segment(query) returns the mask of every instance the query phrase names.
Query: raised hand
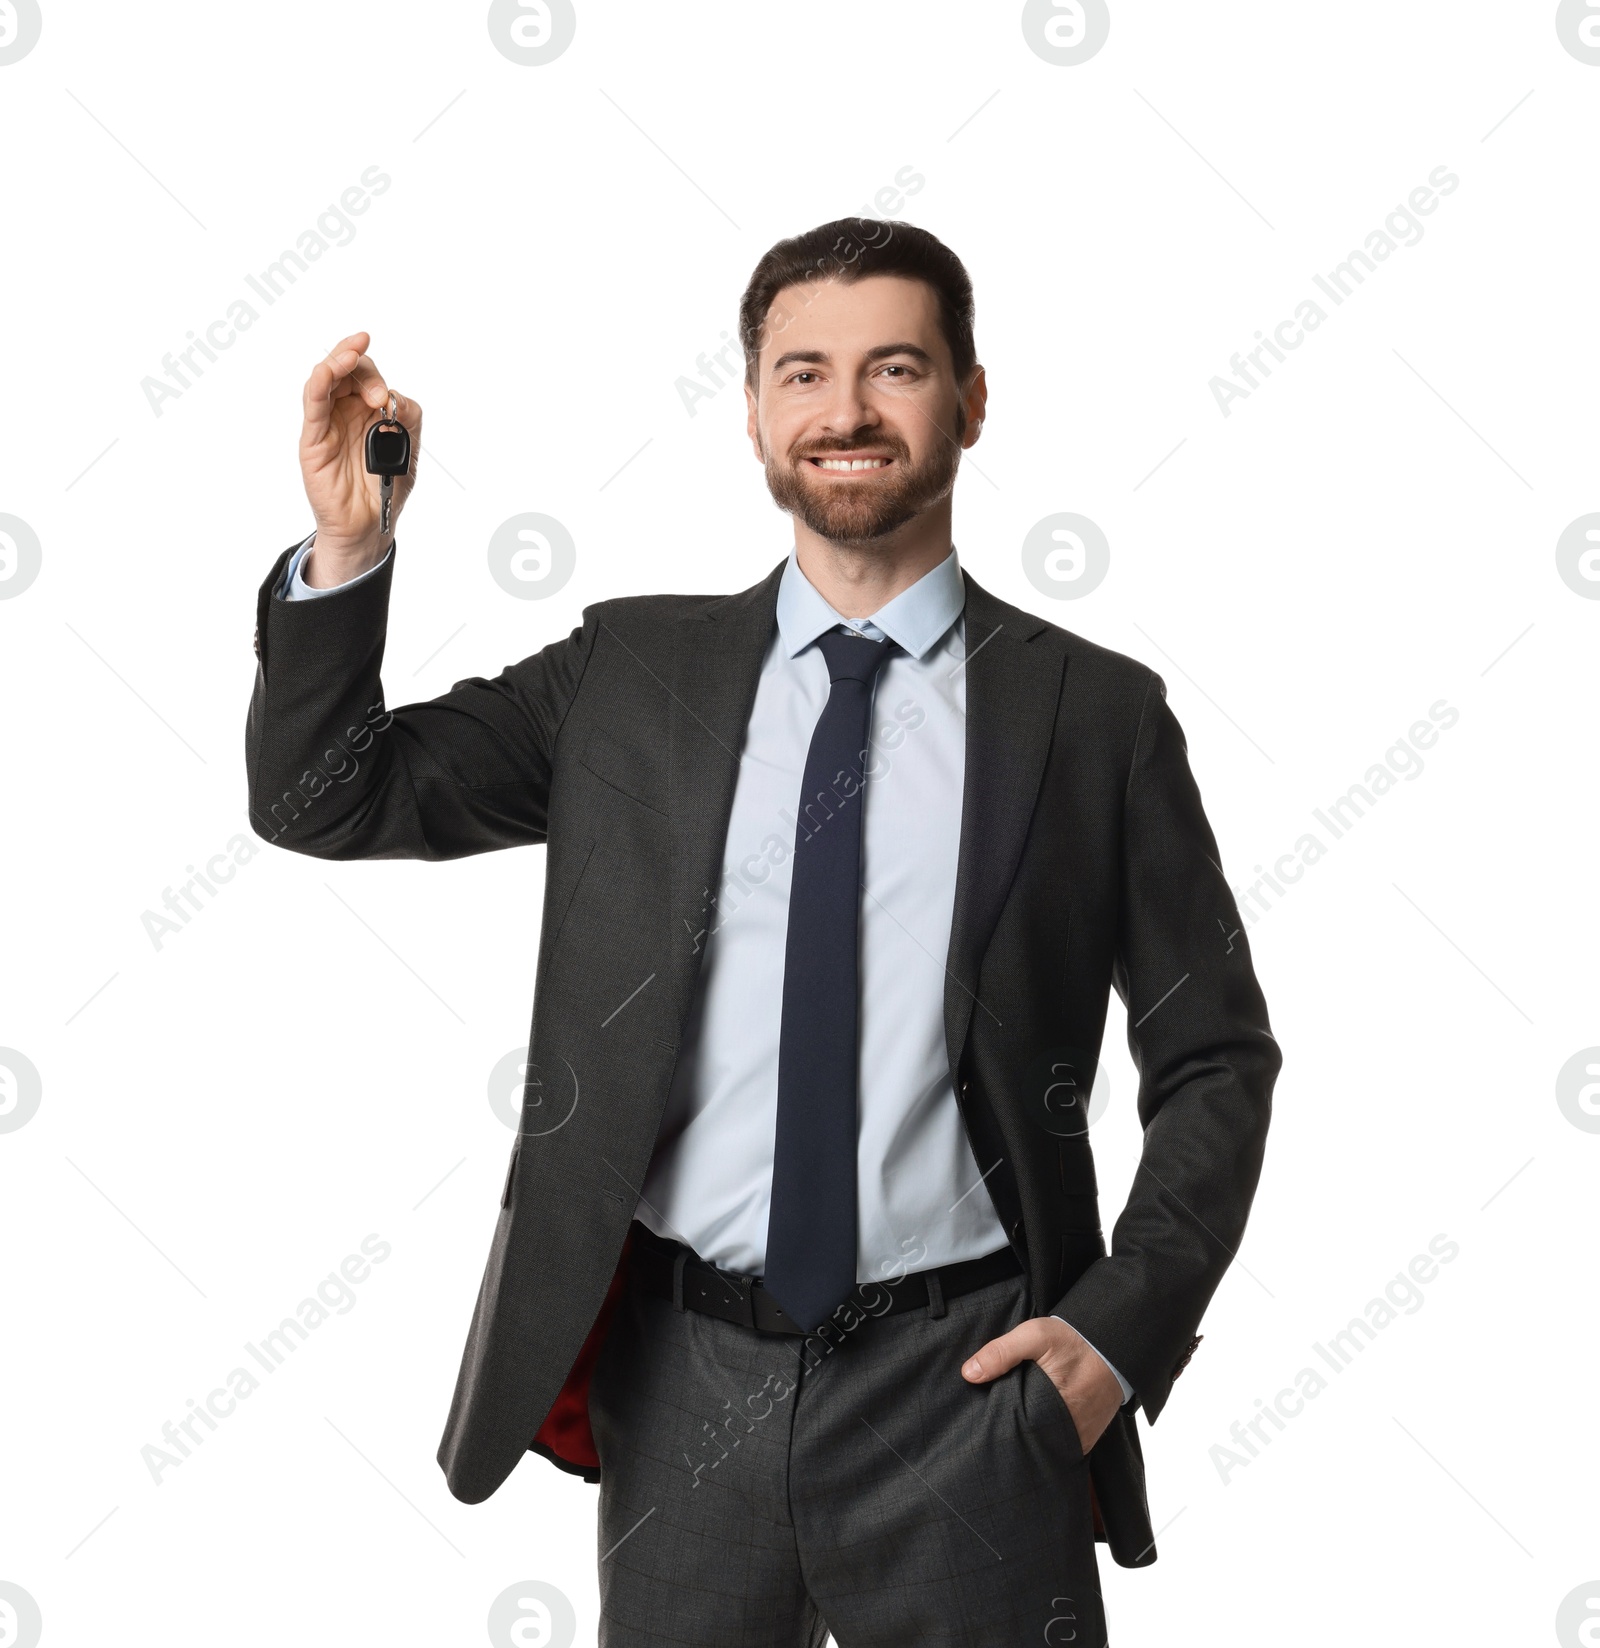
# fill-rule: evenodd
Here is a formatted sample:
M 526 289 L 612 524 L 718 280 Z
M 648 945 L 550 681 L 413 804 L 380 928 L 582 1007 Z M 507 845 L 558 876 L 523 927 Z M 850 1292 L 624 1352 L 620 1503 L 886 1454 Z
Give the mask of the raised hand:
M 299 450 L 303 481 L 316 523 L 316 540 L 300 572 L 312 587 L 327 587 L 345 582 L 377 564 L 392 543 L 393 527 L 415 483 L 421 440 L 422 410 L 419 404 L 391 389 L 366 351 L 371 338 L 363 331 L 343 339 L 313 369 L 303 391 L 304 418 Z M 387 406 L 392 392 L 396 416 L 411 436 L 412 459 L 409 474 L 395 478 L 390 535 L 382 535 L 379 478 L 366 472 L 364 446 L 367 428 Z

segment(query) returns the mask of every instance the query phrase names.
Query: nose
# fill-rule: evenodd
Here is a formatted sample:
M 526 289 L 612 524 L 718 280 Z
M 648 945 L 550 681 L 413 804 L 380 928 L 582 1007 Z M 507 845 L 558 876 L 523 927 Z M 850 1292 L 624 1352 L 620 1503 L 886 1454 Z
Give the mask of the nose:
M 863 430 L 877 427 L 881 420 L 878 413 L 854 377 L 842 373 L 835 381 L 825 406 L 821 410 L 821 430 L 831 437 L 842 439 L 854 436 Z

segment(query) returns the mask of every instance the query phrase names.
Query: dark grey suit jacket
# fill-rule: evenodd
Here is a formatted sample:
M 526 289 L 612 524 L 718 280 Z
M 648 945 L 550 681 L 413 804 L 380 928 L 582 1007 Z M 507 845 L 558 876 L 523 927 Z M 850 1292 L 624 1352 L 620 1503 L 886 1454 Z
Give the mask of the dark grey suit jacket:
M 492 678 L 467 678 L 436 699 L 386 711 L 379 682 L 393 565 L 338 596 L 288 603 L 271 596 L 291 552 L 284 551 L 261 588 L 247 747 L 251 817 L 261 837 L 317 858 L 446 858 L 541 841 L 549 851 L 529 1053 L 529 1094 L 439 1456 L 453 1495 L 472 1503 L 491 1495 L 521 1459 L 563 1385 L 608 1292 L 657 1134 L 699 963 L 745 733 L 783 565 L 738 595 L 620 597 L 585 607 L 580 627 Z M 1135 1566 L 1155 1557 L 1133 1406 L 1155 1420 L 1194 1345 L 1201 1316 L 1240 1241 L 1260 1170 L 1279 1053 L 1175 715 L 1153 670 L 995 598 L 966 574 L 967 765 L 944 1007 L 949 1060 L 969 1138 L 1041 1312 L 1059 1311 L 1125 1375 L 1138 1394 L 1091 1453 L 1092 1480 L 1113 1559 Z M 1141 1167 L 1106 1252 L 1084 1113 L 1113 986 L 1126 1004 L 1144 1136 Z

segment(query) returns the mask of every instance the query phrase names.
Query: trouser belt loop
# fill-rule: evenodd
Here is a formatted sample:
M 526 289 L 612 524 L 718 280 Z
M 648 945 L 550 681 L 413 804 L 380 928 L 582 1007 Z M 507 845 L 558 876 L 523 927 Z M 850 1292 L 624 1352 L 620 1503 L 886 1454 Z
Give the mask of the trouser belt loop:
M 928 1298 L 928 1317 L 938 1318 L 946 1315 L 946 1307 L 940 1275 L 936 1268 L 925 1273 Z
M 687 1250 L 681 1248 L 674 1257 L 673 1264 L 672 1301 L 674 1309 L 680 1312 L 684 1310 L 683 1295 L 683 1277 L 688 1255 Z

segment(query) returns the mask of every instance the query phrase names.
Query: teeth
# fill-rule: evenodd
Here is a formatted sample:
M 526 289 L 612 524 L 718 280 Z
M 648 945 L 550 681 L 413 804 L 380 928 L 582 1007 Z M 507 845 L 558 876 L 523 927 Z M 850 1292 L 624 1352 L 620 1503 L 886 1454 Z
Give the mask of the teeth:
M 846 471 L 874 469 L 885 466 L 887 460 L 874 458 L 849 460 L 824 458 L 817 461 L 820 467 L 832 470 Z

